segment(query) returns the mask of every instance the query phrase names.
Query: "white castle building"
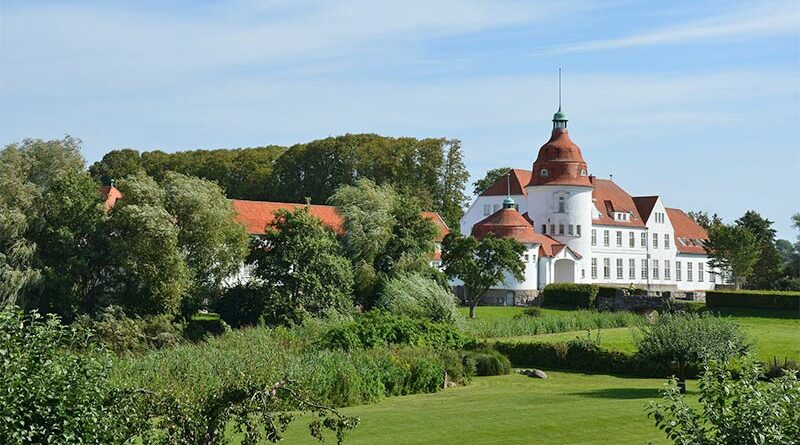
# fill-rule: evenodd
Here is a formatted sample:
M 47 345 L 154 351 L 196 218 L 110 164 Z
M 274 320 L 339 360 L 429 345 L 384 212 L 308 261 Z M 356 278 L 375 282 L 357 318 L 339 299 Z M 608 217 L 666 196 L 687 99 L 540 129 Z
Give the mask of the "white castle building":
M 550 140 L 542 146 L 531 170 L 514 169 L 478 196 L 461 220 L 461 231 L 480 239 L 492 232 L 495 236 L 513 238 L 525 245 L 525 280 L 519 281 L 510 276 L 487 295 L 490 302 L 509 304 L 535 295 L 548 284 L 559 282 L 592 283 L 604 285 L 646 287 L 652 290 L 700 291 L 713 289 L 722 280 L 708 265 L 703 243 L 708 233 L 680 209 L 666 207 L 659 196 L 632 197 L 614 182 L 592 176 L 578 146 L 569 139 L 566 115 L 559 109 L 553 118 L 553 128 Z

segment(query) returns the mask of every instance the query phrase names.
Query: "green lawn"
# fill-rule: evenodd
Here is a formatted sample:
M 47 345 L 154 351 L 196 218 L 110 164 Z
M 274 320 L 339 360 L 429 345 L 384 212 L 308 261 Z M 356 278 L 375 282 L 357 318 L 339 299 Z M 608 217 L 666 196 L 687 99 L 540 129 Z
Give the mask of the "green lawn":
M 343 412 L 361 417 L 361 426 L 348 434 L 346 444 L 568 444 L 626 444 L 667 443 L 663 435 L 646 416 L 645 408 L 648 401 L 657 399 L 664 380 L 627 378 L 576 373 L 548 372 L 548 380 L 534 379 L 519 375 L 477 378 L 468 386 L 446 390 L 437 394 L 417 395 L 392 398 L 373 405 L 348 408 Z M 309 437 L 304 419 L 297 419 L 288 432 L 286 443 L 310 444 L 319 443 Z M 693 396 L 694 382 L 689 382 L 689 391 Z

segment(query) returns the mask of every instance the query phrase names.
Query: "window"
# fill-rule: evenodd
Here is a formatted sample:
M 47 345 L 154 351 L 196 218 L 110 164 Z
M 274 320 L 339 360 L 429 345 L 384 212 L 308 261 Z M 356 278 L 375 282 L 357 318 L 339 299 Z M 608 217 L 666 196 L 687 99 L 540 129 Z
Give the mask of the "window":
M 671 280 L 670 261 L 668 260 L 664 260 L 664 279 L 667 280 Z
M 596 246 L 597 244 L 597 231 L 596 229 L 592 229 L 591 232 L 591 244 L 592 246 Z
M 549 176 L 549 171 L 546 169 L 541 169 L 540 174 L 541 176 L 545 177 Z
M 664 234 L 664 249 L 670 249 L 670 235 L 668 234 Z
M 633 231 L 629 232 L 629 246 L 630 248 L 634 248 L 635 246 L 635 235 Z
M 565 225 L 561 224 L 559 226 L 559 235 L 563 235 L 564 233 L 564 226 Z
M 583 267 L 581 270 L 581 278 L 585 278 L 586 274 L 585 275 L 585 270 Z
M 491 204 L 485 204 L 483 207 L 483 212 L 484 216 L 487 216 L 492 214 L 491 209 L 492 209 Z
M 653 248 L 656 249 L 658 248 L 658 234 L 654 233 L 653 234 L 652 238 L 653 240 Z
M 699 264 L 698 262 L 698 271 L 697 269 L 698 280 L 699 282 L 703 282 L 704 280 L 704 263 L 700 262 Z
M 597 267 L 597 259 L 592 257 L 591 262 L 591 275 L 592 279 L 597 279 L 598 274 Z
M 561 195 L 558 199 L 558 212 L 561 213 L 565 213 L 565 198 L 562 196 Z
M 555 229 L 555 225 L 551 223 L 549 232 L 552 236 L 553 235 L 556 233 Z
M 682 281 L 682 274 L 681 263 L 680 261 L 676 261 L 675 264 L 675 269 L 676 281 Z
M 542 224 L 541 228 L 542 234 L 546 234 L 547 232 L 547 226 L 546 224 Z
M 622 231 L 617 231 L 616 234 L 616 243 L 617 247 L 621 247 L 622 245 L 622 237 L 623 239 Z
M 522 257 L 524 258 L 524 262 L 529 262 L 529 256 L 530 255 L 526 254 Z
M 623 279 L 623 259 L 621 258 L 617 258 L 616 261 L 616 278 L 619 279 Z
M 574 233 L 574 226 L 570 224 L 569 226 L 568 224 L 568 235 L 572 236 Z
M 629 259 L 629 278 L 633 281 L 636 277 L 636 270 L 635 259 Z
M 608 258 L 604 258 L 603 261 L 603 275 L 605 279 L 610 279 L 610 259 Z
M 604 246 L 608 247 L 610 245 L 609 234 L 609 230 L 604 230 Z
M 647 242 L 646 236 L 646 232 L 642 232 L 641 235 L 641 241 L 640 245 L 642 248 L 646 248 Z
M 655 259 L 653 260 L 652 271 L 652 278 L 655 280 L 659 279 L 659 260 Z
M 693 263 L 689 262 L 686 263 L 687 281 L 691 282 L 692 280 L 693 282 L 693 271 L 692 269 Z
M 641 262 L 641 278 L 645 280 L 648 276 L 648 270 L 647 259 L 642 259 Z
M 585 169 L 581 169 L 580 171 L 580 175 L 583 176 L 587 176 L 588 174 L 587 170 Z
M 576 234 L 579 238 L 581 235 L 581 225 L 576 225 Z

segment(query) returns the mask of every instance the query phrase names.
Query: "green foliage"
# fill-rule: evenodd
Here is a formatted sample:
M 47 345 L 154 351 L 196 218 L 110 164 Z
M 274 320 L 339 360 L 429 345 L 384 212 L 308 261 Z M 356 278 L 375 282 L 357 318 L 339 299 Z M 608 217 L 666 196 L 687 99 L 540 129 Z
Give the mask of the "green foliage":
M 231 331 L 231 327 L 223 320 L 218 316 L 210 314 L 209 315 L 199 314 L 192 317 L 188 322 L 184 331 L 184 336 L 188 339 L 196 342 L 206 340 L 212 336 L 219 336 Z
M 374 307 L 385 310 L 393 314 L 407 316 L 413 318 L 424 318 L 432 321 L 453 324 L 461 318 L 458 312 L 454 295 L 449 288 L 444 288 L 434 281 L 417 274 L 399 275 L 388 281 L 384 287 L 382 294 Z
M 800 292 L 766 291 L 748 291 L 744 290 L 734 291 L 716 291 L 706 291 L 706 306 L 710 308 L 731 307 L 769 309 L 789 309 L 800 310 Z
M 699 383 L 700 395 L 700 407 L 687 401 L 680 391 L 677 382 L 672 378 L 663 390 L 663 403 L 650 402 L 647 416 L 654 419 L 656 425 L 674 444 L 742 445 L 756 443 L 771 444 L 795 444 L 800 442 L 800 384 L 796 372 L 788 373 L 772 381 L 764 382 L 759 381 L 762 371 L 758 365 L 748 363 L 735 375 L 722 364 L 715 364 L 705 368 Z
M 504 177 L 511 171 L 511 167 L 501 167 L 499 168 L 491 169 L 487 172 L 483 178 L 476 180 L 473 184 L 473 195 L 479 195 L 493 185 L 499 178 Z
M 470 319 L 475 317 L 475 309 L 489 288 L 503 282 L 507 273 L 522 281 L 525 265 L 521 258 L 525 248 L 522 244 L 513 239 L 506 239 L 496 238 L 491 234 L 481 241 L 474 238 L 451 233 L 445 237 L 442 247 L 442 260 L 445 273 L 449 279 L 460 279 L 463 283 L 470 309 Z
M 760 254 L 759 246 L 755 235 L 745 226 L 717 224 L 708 229 L 708 239 L 703 246 L 709 256 L 709 266 L 719 270 L 724 274 L 730 275 L 738 287 L 752 275 Z
M 326 347 L 348 351 L 358 349 L 370 348 L 387 345 L 404 345 L 425 346 L 440 350 L 459 349 L 470 340 L 456 328 L 449 324 L 433 323 L 429 321 L 390 314 L 380 311 L 370 311 L 358 317 L 354 320 L 343 322 L 333 326 L 323 335 L 322 344 Z
M 62 325 L 56 316 L 45 318 L 34 312 L 28 317 L 15 310 L 0 311 L 0 373 L 3 381 L 0 395 L 0 444 L 36 444 L 47 443 L 70 444 L 116 444 L 132 437 L 139 426 L 125 396 L 117 393 L 108 379 L 109 361 L 105 356 L 89 349 L 88 339 L 73 328 Z M 83 349 L 82 353 L 68 352 L 66 348 Z
M 481 348 L 481 349 L 465 352 L 464 360 L 474 364 L 477 376 L 489 376 L 506 375 L 510 373 L 512 365 L 508 358 L 497 350 L 489 348 Z
M 556 313 L 548 312 L 538 317 L 524 317 L 489 319 L 477 318 L 466 323 L 465 330 L 468 334 L 480 338 L 489 338 L 536 335 L 563 332 L 635 326 L 644 323 L 646 319 L 639 315 L 628 312 L 599 312 L 591 310 L 579 310 L 575 311 L 560 311 Z
M 595 285 L 589 284 L 567 283 L 552 283 L 544 287 L 543 294 L 543 304 L 549 306 L 559 306 L 575 308 L 585 308 L 594 307 L 599 288 Z
M 266 302 L 265 295 L 257 285 L 238 285 L 225 290 L 220 298 L 215 302 L 213 307 L 215 312 L 219 314 L 220 318 L 234 328 L 257 325 L 264 314 Z
M 266 234 L 253 242 L 250 258 L 255 265 L 255 275 L 263 281 L 263 289 L 267 296 L 266 317 L 270 323 L 298 323 L 308 316 L 319 316 L 329 309 L 345 311 L 352 306 L 353 277 L 350 262 L 341 254 L 341 246 L 331 231 L 309 213 L 308 208 L 302 207 L 294 211 L 282 210 L 275 211 L 275 220 L 266 229 Z
M 96 162 L 90 166 L 89 172 L 94 179 L 99 183 L 106 185 L 110 185 L 115 181 L 126 177 L 130 175 L 136 175 L 144 171 L 141 160 L 140 152 L 132 149 L 122 149 L 109 152 L 104 155 L 101 161 Z
M 138 354 L 175 345 L 181 342 L 183 328 L 180 324 L 174 323 L 171 315 L 159 315 L 144 317 L 133 316 L 129 317 L 119 307 L 110 306 L 97 313 L 93 319 L 87 315 L 80 315 L 73 324 L 75 327 L 93 335 L 93 339 L 102 347 L 119 355 Z
M 639 359 L 643 361 L 661 365 L 675 373 L 679 379 L 685 379 L 689 367 L 702 365 L 710 360 L 726 360 L 747 354 L 751 346 L 739 326 L 731 321 L 706 314 L 678 313 L 666 313 L 660 315 L 655 323 L 642 326 L 634 337 Z
M 443 159 L 443 164 L 440 170 L 437 192 L 434 196 L 434 208 L 442 217 L 447 225 L 457 231 L 460 226 L 460 221 L 464 213 L 463 209 L 470 205 L 464 190 L 469 177 L 469 173 L 464 164 L 459 140 L 452 139 L 442 141 Z
M 544 313 L 540 307 L 534 306 L 529 306 L 524 308 L 523 313 L 515 315 L 515 318 L 521 318 L 528 317 L 535 318 L 544 316 Z
M 764 377 L 771 380 L 778 378 L 787 373 L 800 373 L 800 366 L 796 361 L 785 358 L 782 363 L 778 361 L 777 357 L 773 357 L 772 362 L 768 362 L 764 371 Z

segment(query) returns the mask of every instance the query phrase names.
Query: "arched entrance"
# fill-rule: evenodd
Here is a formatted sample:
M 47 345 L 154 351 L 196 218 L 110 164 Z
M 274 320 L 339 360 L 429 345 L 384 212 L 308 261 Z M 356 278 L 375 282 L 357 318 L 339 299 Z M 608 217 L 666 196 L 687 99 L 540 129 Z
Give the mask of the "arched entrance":
M 554 269 L 554 282 L 557 283 L 566 282 L 570 283 L 575 282 L 575 262 L 570 259 L 560 259 L 555 262 Z

